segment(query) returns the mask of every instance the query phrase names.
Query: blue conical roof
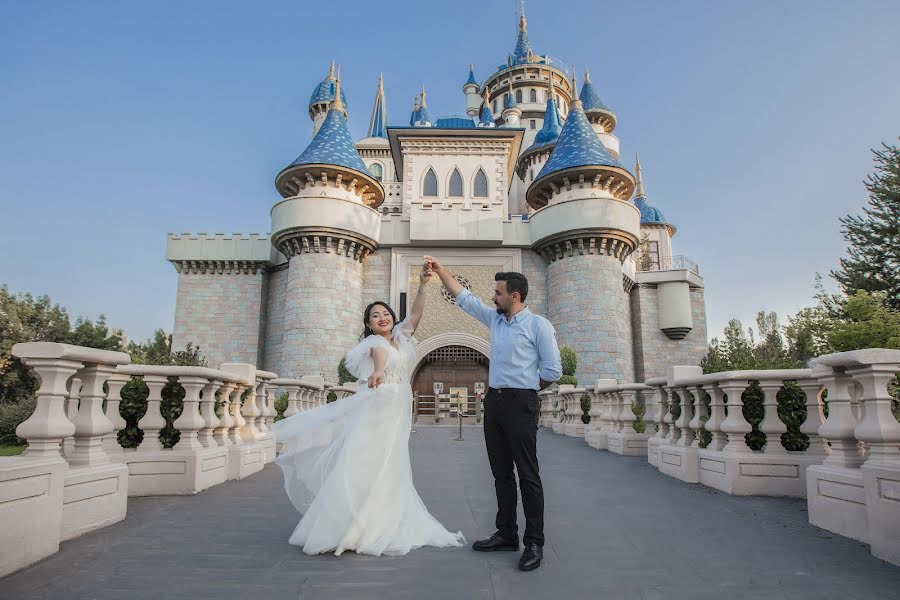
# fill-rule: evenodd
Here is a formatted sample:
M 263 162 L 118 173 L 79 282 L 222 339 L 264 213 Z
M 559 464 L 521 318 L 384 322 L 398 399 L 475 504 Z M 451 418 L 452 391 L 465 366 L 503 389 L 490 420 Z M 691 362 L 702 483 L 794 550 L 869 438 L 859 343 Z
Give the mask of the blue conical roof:
M 635 199 L 635 204 L 640 212 L 640 223 L 668 224 L 667 219 L 659 209 L 648 203 L 644 196 L 641 196 Z
M 603 145 L 592 128 L 581 106 L 581 102 L 577 101 L 571 104 L 565 124 L 560 133 L 554 149 L 549 158 L 538 175 L 536 180 L 556 172 L 575 167 L 586 166 L 610 166 L 625 169 Z
M 597 93 L 590 80 L 588 73 L 585 73 L 585 78 L 579 97 L 583 105 L 583 109 L 587 112 L 594 110 L 600 110 L 609 112 L 610 109 L 605 105 Z
M 512 90 L 507 95 L 504 101 L 504 109 L 510 109 L 516 107 L 516 102 Z
M 556 142 L 562 130 L 562 122 L 557 107 L 555 98 L 549 97 L 547 104 L 542 129 L 538 131 L 532 144 L 526 151 L 539 148 Z
M 474 69 L 474 65 L 470 65 L 469 75 L 467 80 L 464 84 L 464 86 L 473 85 L 477 87 L 479 85 L 475 78 Z
M 532 49 L 530 41 L 527 32 L 527 25 L 523 9 L 522 15 L 520 16 L 519 31 L 515 48 L 513 54 L 516 63 L 524 61 Z
M 347 128 L 346 119 L 339 108 L 333 106 L 327 114 L 325 119 L 310 144 L 299 157 L 287 167 L 309 164 L 320 164 L 340 166 L 356 171 L 368 176 L 372 177 L 355 147 Z
M 494 120 L 489 104 L 485 101 L 481 110 L 479 123 L 483 126 L 489 126 L 494 124 Z

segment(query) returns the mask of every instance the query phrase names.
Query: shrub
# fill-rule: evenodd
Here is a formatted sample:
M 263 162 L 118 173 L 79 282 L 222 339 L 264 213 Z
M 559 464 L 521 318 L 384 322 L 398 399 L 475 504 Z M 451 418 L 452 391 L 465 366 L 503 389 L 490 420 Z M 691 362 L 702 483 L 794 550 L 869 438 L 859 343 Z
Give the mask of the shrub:
M 25 445 L 25 440 L 17 437 L 15 431 L 19 424 L 29 418 L 34 411 L 36 403 L 36 399 L 33 395 L 13 404 L 0 404 L 0 445 Z

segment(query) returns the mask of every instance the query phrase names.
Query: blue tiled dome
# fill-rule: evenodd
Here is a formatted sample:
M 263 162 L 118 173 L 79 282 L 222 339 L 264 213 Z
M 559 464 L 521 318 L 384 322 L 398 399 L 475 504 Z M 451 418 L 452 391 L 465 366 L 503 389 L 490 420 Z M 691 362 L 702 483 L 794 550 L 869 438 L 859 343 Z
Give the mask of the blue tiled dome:
M 586 77 L 579 95 L 579 99 L 582 101 L 583 109 L 587 112 L 594 110 L 600 110 L 609 112 L 610 109 L 605 105 L 597 93 L 588 77 Z
M 559 135 L 556 145 L 549 158 L 536 178 L 536 181 L 541 178 L 566 169 L 583 166 L 610 166 L 626 170 L 601 143 L 586 117 L 579 101 L 575 103 L 571 107 L 565 123 Z
M 490 107 L 486 101 L 481 110 L 479 124 L 483 126 L 490 126 L 494 124 L 494 119 Z
M 329 103 L 334 99 L 335 89 L 335 79 L 330 75 L 316 86 L 310 98 L 309 105 L 310 107 L 316 104 Z M 341 90 L 340 95 L 341 102 L 346 106 L 348 105 L 343 90 Z
M 504 110 L 509 109 L 516 107 L 516 102 L 513 93 L 510 92 L 506 97 L 503 104 Z
M 647 223 L 668 224 L 667 220 L 660 210 L 647 202 L 645 197 L 641 196 L 635 199 L 635 204 L 640 212 L 640 223 Z
M 332 165 L 344 167 L 372 177 L 356 149 L 349 133 L 343 113 L 337 109 L 331 109 L 310 144 L 299 157 L 286 168 L 307 164 L 319 164 Z

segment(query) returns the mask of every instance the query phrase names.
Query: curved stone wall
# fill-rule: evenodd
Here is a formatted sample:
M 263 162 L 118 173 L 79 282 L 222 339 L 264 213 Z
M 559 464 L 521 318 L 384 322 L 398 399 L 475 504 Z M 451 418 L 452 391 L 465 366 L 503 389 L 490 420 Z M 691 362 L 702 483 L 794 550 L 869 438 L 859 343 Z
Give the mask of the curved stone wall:
M 622 265 L 614 256 L 593 254 L 575 255 L 551 262 L 548 266 L 548 317 L 556 328 L 558 345 L 572 347 L 578 355 L 579 362 L 576 375 L 580 385 L 589 385 L 599 378 L 612 378 L 618 381 L 634 381 L 633 348 L 629 299 L 622 286 Z
M 346 352 L 358 343 L 358 337 L 362 330 L 362 304 L 363 264 L 359 261 L 335 253 L 311 252 L 293 256 L 289 264 L 284 304 L 282 356 L 281 361 L 283 371 L 279 375 L 290 378 L 319 373 L 328 381 L 337 382 L 337 365 Z

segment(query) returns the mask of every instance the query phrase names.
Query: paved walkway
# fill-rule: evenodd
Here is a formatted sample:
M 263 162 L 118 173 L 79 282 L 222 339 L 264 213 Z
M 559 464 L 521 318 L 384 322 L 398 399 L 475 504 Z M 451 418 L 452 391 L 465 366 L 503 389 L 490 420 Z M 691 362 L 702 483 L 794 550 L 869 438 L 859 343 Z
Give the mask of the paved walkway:
M 583 442 L 541 430 L 539 444 L 547 506 L 545 561 L 539 571 L 519 573 L 516 553 L 479 554 L 467 549 L 419 549 L 404 557 L 377 558 L 355 555 L 308 557 L 285 541 L 299 518 L 284 495 L 280 470 L 274 465 L 245 480 L 218 486 L 193 497 L 131 498 L 126 521 L 62 544 L 59 554 L 0 581 L 0 599 L 242 599 L 395 598 L 458 599 L 531 598 L 561 600 L 588 598 L 689 600 L 753 598 L 782 599 L 888 599 L 900 596 L 900 569 L 873 558 L 866 546 L 808 525 L 804 500 L 733 497 L 663 476 L 643 460 L 594 451 Z M 470 541 L 493 531 L 495 500 L 480 428 L 465 428 L 466 442 L 455 442 L 455 428 L 419 426 L 412 438 L 413 464 L 418 490 L 431 510 L 448 528 L 461 529 Z

